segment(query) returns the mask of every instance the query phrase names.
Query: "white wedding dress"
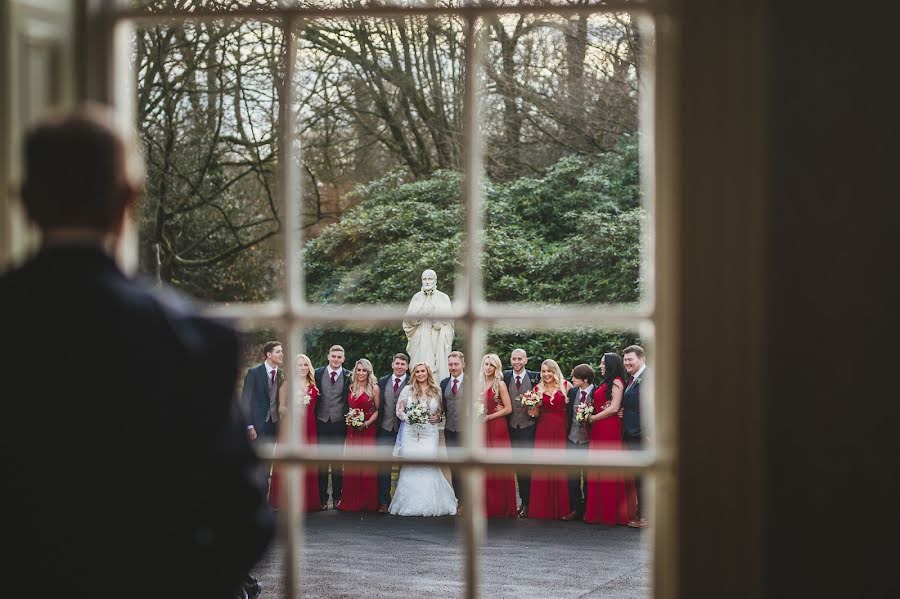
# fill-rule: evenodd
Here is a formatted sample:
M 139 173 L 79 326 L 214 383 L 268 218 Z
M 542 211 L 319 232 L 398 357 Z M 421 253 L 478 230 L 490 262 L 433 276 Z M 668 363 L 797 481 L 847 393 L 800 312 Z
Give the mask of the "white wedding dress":
M 437 466 L 401 466 L 396 490 L 389 508 L 391 514 L 403 516 L 439 516 L 456 514 L 457 502 L 453 489 Z M 437 425 L 430 424 L 420 425 L 411 425 L 406 422 L 405 408 L 407 403 L 418 400 L 411 398 L 410 386 L 406 386 L 397 401 L 397 414 L 402 422 L 398 437 L 396 453 L 401 457 L 429 458 L 437 456 L 439 443 L 439 433 Z M 437 413 L 439 406 L 437 398 L 431 398 L 428 408 L 431 414 Z

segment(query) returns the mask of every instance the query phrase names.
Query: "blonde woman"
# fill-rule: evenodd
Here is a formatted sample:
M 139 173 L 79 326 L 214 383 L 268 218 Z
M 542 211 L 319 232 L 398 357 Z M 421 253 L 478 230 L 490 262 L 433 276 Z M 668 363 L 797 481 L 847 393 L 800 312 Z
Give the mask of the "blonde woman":
M 377 419 L 380 400 L 380 392 L 371 362 L 364 358 L 357 361 L 353 371 L 348 397 L 349 415 L 355 410 L 362 414 L 358 420 L 348 422 L 345 447 L 374 447 L 376 443 L 374 423 Z M 344 469 L 342 494 L 337 509 L 344 511 L 378 511 L 377 471 L 365 468 L 348 468 Z
M 437 456 L 439 436 L 437 425 L 440 419 L 441 393 L 430 365 L 418 362 L 412 369 L 412 382 L 403 389 L 398 400 L 396 412 L 402 423 L 398 436 L 396 453 L 402 457 L 429 458 Z M 405 516 L 436 516 L 457 514 L 457 502 L 453 489 L 437 466 L 405 466 L 401 468 L 395 493 L 389 508 L 391 514 Z M 427 414 L 427 421 L 412 422 L 410 416 L 413 412 Z
M 560 367 L 553 359 L 546 359 L 541 366 L 541 380 L 535 388 L 541 395 L 542 401 L 541 406 L 532 409 L 537 418 L 534 447 L 537 449 L 557 449 L 561 451 L 566 449 L 567 398 L 564 381 Z M 570 512 L 567 475 L 563 473 L 545 473 L 535 472 L 532 476 L 528 517 L 546 519 L 559 519 Z
M 315 413 L 319 392 L 315 382 L 314 371 L 310 358 L 304 354 L 298 354 L 295 360 L 295 370 L 298 380 L 296 391 L 295 409 L 298 413 L 299 419 L 299 410 L 305 409 L 305 425 L 300 437 L 305 444 L 312 445 L 317 444 L 316 422 Z M 305 471 L 304 495 L 301 509 L 308 511 L 319 511 L 319 496 L 318 473 L 315 468 L 310 468 Z M 279 509 L 281 499 L 280 494 L 280 473 L 276 468 L 272 475 L 269 499 L 273 509 Z M 287 385 L 283 385 L 279 391 L 279 421 L 287 418 Z
M 486 354 L 482 360 L 481 376 L 479 378 L 479 400 L 483 401 L 485 426 L 485 447 L 497 450 L 510 450 L 511 444 L 506 418 L 513 410 L 508 390 L 502 379 L 502 362 L 497 354 Z M 488 472 L 485 476 L 485 508 L 487 517 L 510 518 L 518 517 L 514 474 L 502 472 Z

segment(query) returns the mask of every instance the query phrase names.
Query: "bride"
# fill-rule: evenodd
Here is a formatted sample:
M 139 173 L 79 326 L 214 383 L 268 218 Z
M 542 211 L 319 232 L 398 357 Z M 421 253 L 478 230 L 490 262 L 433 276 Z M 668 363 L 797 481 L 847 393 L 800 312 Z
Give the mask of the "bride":
M 396 452 L 402 457 L 427 458 L 437 456 L 439 436 L 437 424 L 440 418 L 440 391 L 431 368 L 427 364 L 419 363 L 413 369 L 413 384 L 405 386 L 398 399 L 396 412 L 402 423 L 398 436 Z M 400 471 L 397 487 L 389 508 L 391 514 L 405 516 L 439 516 L 456 514 L 457 502 L 453 489 L 437 466 L 403 466 Z M 429 422 L 424 424 L 409 424 L 406 410 L 417 403 L 424 405 L 431 416 Z

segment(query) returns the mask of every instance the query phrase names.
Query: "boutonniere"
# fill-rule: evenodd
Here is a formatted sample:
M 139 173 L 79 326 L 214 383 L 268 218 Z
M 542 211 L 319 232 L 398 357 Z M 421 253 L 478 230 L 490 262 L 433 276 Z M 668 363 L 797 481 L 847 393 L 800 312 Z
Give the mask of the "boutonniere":
M 285 379 L 285 375 L 282 369 L 276 369 L 276 379 L 279 385 L 283 383 Z
M 636 377 L 633 384 L 635 385 L 639 385 L 642 381 L 642 377 Z

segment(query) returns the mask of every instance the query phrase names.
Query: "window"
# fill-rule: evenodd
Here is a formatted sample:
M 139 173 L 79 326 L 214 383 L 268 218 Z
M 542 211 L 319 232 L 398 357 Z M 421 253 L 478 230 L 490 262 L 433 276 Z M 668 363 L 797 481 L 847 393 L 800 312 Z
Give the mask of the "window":
M 453 318 L 464 333 L 466 356 L 483 356 L 489 333 L 508 330 L 570 330 L 574 327 L 637 332 L 656 369 L 655 388 L 668 388 L 673 376 L 671 367 L 674 285 L 671 269 L 674 217 L 666 200 L 672 188 L 674 129 L 665 99 L 672 90 L 669 16 L 663 4 L 627 2 L 567 2 L 470 5 L 461 3 L 376 5 L 337 2 L 253 3 L 249 9 L 211 1 L 176 7 L 167 2 L 142 2 L 131 8 L 109 8 L 109 38 L 114 40 L 111 89 L 124 90 L 114 100 L 133 113 L 136 95 L 127 84 L 134 76 L 124 58 L 133 46 L 132 28 L 198 26 L 207 23 L 234 23 L 236 34 L 270 42 L 277 33 L 280 45 L 279 77 L 265 82 L 272 95 L 253 109 L 254 98 L 241 97 L 252 123 L 266 127 L 267 134 L 241 146 L 255 150 L 242 163 L 271 197 L 273 222 L 257 223 L 235 237 L 241 244 L 265 235 L 273 225 L 281 235 L 280 268 L 271 278 L 279 283 L 271 294 L 216 304 L 211 310 L 245 328 L 270 327 L 287 332 L 288 356 L 303 351 L 310 331 L 327 325 L 393 327 L 405 318 L 406 305 L 319 303 L 311 299 L 303 253 L 303 215 L 310 182 L 301 167 L 304 150 L 299 133 L 298 95 L 305 90 L 311 99 L 316 89 L 305 87 L 297 55 L 311 39 L 302 33 L 305 23 L 353 20 L 364 23 L 385 23 L 397 18 L 443 22 L 445 35 L 458 35 L 463 51 L 458 58 L 459 122 L 459 140 L 445 140 L 448 164 L 462 171 L 461 264 L 453 294 Z M 638 108 L 641 133 L 641 174 L 646 221 L 642 228 L 641 291 L 635 302 L 622 303 L 581 302 L 540 307 L 490 300 L 493 291 L 485 281 L 485 171 L 507 168 L 515 162 L 496 163 L 485 156 L 486 121 L 505 110 L 490 71 L 503 68 L 485 34 L 490 27 L 524 16 L 538 16 L 547 21 L 603 24 L 607 18 L 626 18 L 639 25 L 642 54 Z M 673 457 L 677 446 L 671 395 L 655 398 L 651 389 L 645 402 L 644 423 L 652 432 L 653 445 L 642 450 L 598 452 L 580 461 L 598 471 L 651 474 L 656 486 L 653 496 L 653 595 L 662 597 L 675 592 L 668 580 L 673 571 L 675 474 Z M 464 468 L 472 489 L 479 489 L 485 466 L 533 466 L 559 468 L 579 463 L 568 456 L 540 453 L 503 458 L 485 452 L 479 435 L 463 435 L 463 447 L 431 462 Z M 314 450 L 297 445 L 296 426 L 288 426 L 287 443 L 274 449 L 277 463 L 315 464 L 339 461 L 355 464 L 390 463 L 390 454 L 345 453 L 339 448 L 320 447 Z M 482 540 L 484 521 L 478 510 L 465 510 L 465 596 L 479 595 L 478 548 Z M 288 536 L 286 563 L 299 564 L 297 534 L 303 515 L 291 511 L 284 520 Z M 297 568 L 287 569 L 287 581 L 294 594 L 301 590 Z M 289 410 L 288 422 L 295 425 L 302 415 Z M 471 430 L 475 430 L 476 414 L 468 414 Z M 407 168 L 417 168 L 411 155 Z M 409 119 L 425 119 L 421 112 Z M 260 147 L 271 153 L 262 157 Z

